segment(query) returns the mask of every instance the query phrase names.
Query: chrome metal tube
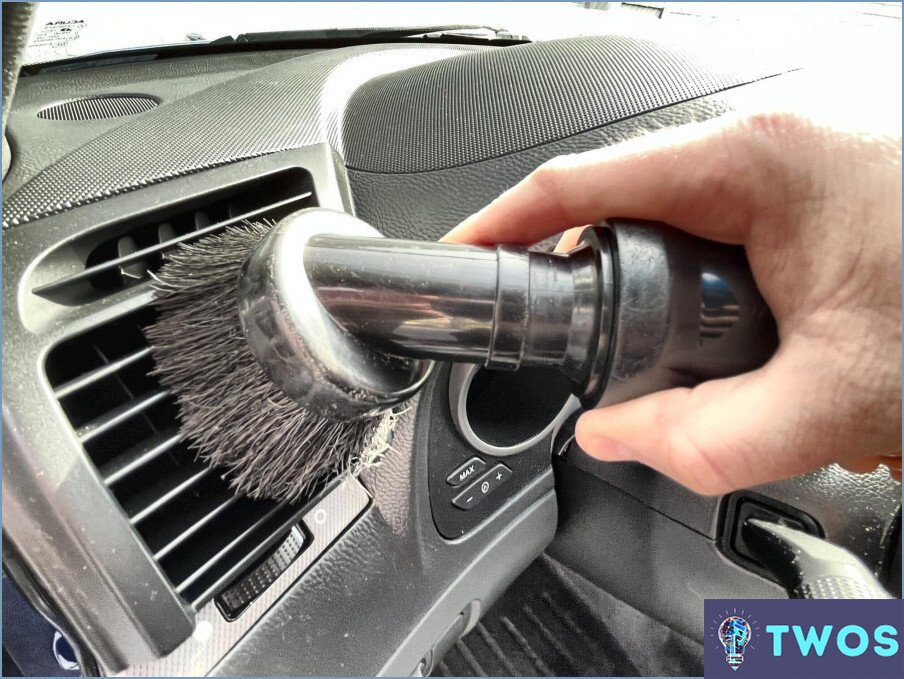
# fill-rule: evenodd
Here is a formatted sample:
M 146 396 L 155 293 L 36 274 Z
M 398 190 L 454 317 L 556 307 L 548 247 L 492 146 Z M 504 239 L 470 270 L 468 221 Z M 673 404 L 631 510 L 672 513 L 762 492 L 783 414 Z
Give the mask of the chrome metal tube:
M 500 246 L 494 248 L 373 238 L 321 235 L 309 238 L 304 251 L 304 265 L 311 285 L 328 314 L 344 329 L 380 351 L 400 356 L 481 363 L 490 368 L 514 370 L 521 366 L 547 366 L 561 369 L 578 384 L 585 381 L 590 363 L 594 361 L 603 311 L 613 308 L 603 300 L 607 288 L 601 284 L 598 248 L 588 245 L 566 255 L 530 252 L 523 248 Z

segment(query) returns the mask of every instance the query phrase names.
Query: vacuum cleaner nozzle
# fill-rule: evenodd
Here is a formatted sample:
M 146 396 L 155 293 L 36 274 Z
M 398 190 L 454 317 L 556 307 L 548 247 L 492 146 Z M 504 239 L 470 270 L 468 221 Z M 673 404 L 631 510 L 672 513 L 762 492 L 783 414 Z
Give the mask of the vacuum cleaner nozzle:
M 418 359 L 393 357 L 377 351 L 360 338 L 347 332 L 330 317 L 315 293 L 303 260 L 312 238 L 322 233 L 379 238 L 379 232 L 351 215 L 324 209 L 309 209 L 291 215 L 272 228 L 256 247 L 244 264 L 239 284 L 239 315 L 246 340 L 263 369 L 285 394 L 311 411 L 335 419 L 355 419 L 371 417 L 407 399 L 417 391 L 427 378 L 433 364 Z
M 265 371 L 284 393 L 311 411 L 332 418 L 369 417 L 410 397 L 427 379 L 433 360 L 479 363 L 490 369 L 513 370 L 523 366 L 554 367 L 571 380 L 574 392 L 588 408 L 597 405 L 611 377 L 632 380 L 650 390 L 687 384 L 756 367 L 770 356 L 775 346 L 775 325 L 753 281 L 742 249 L 698 239 L 664 226 L 630 222 L 585 229 L 578 247 L 567 253 L 547 253 L 500 245 L 494 248 L 383 238 L 371 227 L 349 214 L 314 208 L 289 215 L 264 237 L 245 264 L 239 288 L 239 309 L 246 340 Z M 649 367 L 669 384 L 648 379 Z
M 481 363 L 488 368 L 513 370 L 523 366 L 556 367 L 573 380 L 577 392 L 593 391 L 602 379 L 612 315 L 613 275 L 606 234 L 589 229 L 582 247 L 566 255 L 541 253 L 503 246 L 492 248 L 382 238 L 373 228 L 349 214 L 310 208 L 286 218 L 262 240 L 244 266 L 239 291 L 240 316 L 246 339 L 266 372 L 289 396 L 311 410 L 330 417 L 364 417 L 410 397 L 426 380 L 433 359 Z
M 256 245 L 272 229 L 270 224 L 250 224 L 230 227 L 220 233 L 181 246 L 169 254 L 153 283 L 158 319 L 145 332 L 152 347 L 156 375 L 176 398 L 182 435 L 202 459 L 223 471 L 236 491 L 252 498 L 269 498 L 287 502 L 305 498 L 309 490 L 329 478 L 349 469 L 353 473 L 377 462 L 387 447 L 396 418 L 392 411 L 381 412 L 370 418 L 348 419 L 323 417 L 300 406 L 267 377 L 243 336 L 238 313 L 238 284 L 242 266 Z
M 523 366 L 554 367 L 567 376 L 586 408 L 664 389 L 737 374 L 763 365 L 778 345 L 774 321 L 754 282 L 742 248 L 702 240 L 662 225 L 624 221 L 586 229 L 578 247 L 565 255 L 500 246 L 494 248 L 386 239 L 365 223 L 345 213 L 314 208 L 291 214 L 274 227 L 244 226 L 186 245 L 168 258 L 156 285 L 161 318 L 149 332 L 162 381 L 176 392 L 186 432 L 205 457 L 230 469 L 237 485 L 252 494 L 292 498 L 324 475 L 354 464 L 363 450 L 372 452 L 388 410 L 412 396 L 427 381 L 434 360 L 480 363 L 488 368 L 513 370 Z

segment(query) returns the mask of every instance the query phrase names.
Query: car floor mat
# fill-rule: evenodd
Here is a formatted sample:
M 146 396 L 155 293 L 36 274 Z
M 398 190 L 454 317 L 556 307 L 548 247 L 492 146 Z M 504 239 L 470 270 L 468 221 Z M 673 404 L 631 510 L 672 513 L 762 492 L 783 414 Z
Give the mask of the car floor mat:
M 703 668 L 703 646 L 676 632 L 622 602 L 548 556 L 544 554 L 515 581 L 469 633 L 457 643 L 434 668 L 433 676 L 701 676 Z

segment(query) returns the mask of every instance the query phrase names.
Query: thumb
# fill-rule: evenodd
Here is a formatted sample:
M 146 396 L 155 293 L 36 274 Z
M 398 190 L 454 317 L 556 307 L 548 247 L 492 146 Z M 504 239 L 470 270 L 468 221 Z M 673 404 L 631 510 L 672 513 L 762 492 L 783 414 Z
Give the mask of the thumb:
M 576 424 L 577 443 L 589 454 L 603 460 L 637 460 L 662 472 L 697 492 L 714 495 L 798 474 L 832 462 L 851 452 L 847 440 L 852 433 L 838 430 L 847 426 L 842 417 L 832 422 L 831 403 L 822 408 L 819 395 L 825 388 L 793 366 L 791 357 L 778 355 L 760 370 L 728 379 L 710 381 L 693 388 L 674 389 L 585 413 Z

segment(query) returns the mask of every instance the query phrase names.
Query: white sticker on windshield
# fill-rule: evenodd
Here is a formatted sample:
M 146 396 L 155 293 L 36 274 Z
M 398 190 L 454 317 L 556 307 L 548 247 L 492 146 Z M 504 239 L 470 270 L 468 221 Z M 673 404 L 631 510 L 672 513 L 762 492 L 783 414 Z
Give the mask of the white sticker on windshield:
M 53 21 L 46 23 L 36 34 L 29 45 L 29 61 L 46 61 L 69 57 L 68 45 L 79 38 L 82 31 L 87 25 L 85 21 L 80 19 Z

